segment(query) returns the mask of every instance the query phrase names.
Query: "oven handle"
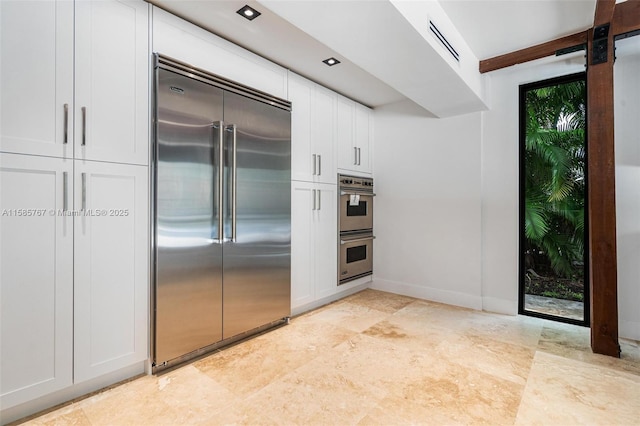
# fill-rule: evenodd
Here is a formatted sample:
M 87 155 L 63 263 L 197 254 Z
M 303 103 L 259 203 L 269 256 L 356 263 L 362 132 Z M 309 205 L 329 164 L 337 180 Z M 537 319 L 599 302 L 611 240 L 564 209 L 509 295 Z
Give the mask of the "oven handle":
M 355 239 L 343 240 L 341 238 L 340 243 L 342 245 L 349 243 L 365 241 L 372 240 L 376 238 L 375 236 L 370 236 L 368 237 L 359 238 Z
M 340 191 L 340 194 L 341 196 L 346 195 L 359 195 L 372 196 L 376 196 L 376 194 L 371 192 L 359 191 L 352 191 L 348 192 L 344 191 Z

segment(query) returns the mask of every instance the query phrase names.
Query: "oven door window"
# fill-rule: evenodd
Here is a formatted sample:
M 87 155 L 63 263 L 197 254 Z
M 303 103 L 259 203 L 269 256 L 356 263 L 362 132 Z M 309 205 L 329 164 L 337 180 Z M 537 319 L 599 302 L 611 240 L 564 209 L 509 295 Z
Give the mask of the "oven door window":
M 347 264 L 359 261 L 365 260 L 367 257 L 367 244 L 346 249 L 346 262 Z
M 347 212 L 346 210 L 347 217 L 363 217 L 367 215 L 367 202 L 365 201 L 360 201 L 359 204 L 355 205 L 351 205 L 351 203 L 347 202 Z

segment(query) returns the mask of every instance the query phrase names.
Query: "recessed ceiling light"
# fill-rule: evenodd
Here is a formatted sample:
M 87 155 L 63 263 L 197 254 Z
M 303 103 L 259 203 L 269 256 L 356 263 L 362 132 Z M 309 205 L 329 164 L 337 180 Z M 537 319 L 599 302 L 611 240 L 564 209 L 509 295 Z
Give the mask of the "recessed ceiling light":
M 245 5 L 240 9 L 236 12 L 245 18 L 249 20 L 252 20 L 256 18 L 261 15 L 261 13 L 247 5 Z
M 331 58 L 326 59 L 322 61 L 324 63 L 329 66 L 333 66 L 338 64 L 341 62 L 335 58 L 331 57 Z

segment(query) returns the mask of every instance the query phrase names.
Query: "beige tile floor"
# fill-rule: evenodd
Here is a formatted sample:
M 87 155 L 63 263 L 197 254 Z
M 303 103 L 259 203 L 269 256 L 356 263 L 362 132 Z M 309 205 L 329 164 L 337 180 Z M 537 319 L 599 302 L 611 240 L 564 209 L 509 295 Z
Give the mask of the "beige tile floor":
M 622 359 L 591 354 L 588 329 L 527 317 L 505 316 L 469 310 L 371 290 L 365 291 L 293 319 L 291 324 L 261 335 L 159 376 L 146 376 L 94 395 L 28 421 L 29 425 L 100 425 L 261 424 L 290 425 L 515 424 L 568 425 L 573 424 L 640 425 L 640 346 L 636 341 L 621 341 Z

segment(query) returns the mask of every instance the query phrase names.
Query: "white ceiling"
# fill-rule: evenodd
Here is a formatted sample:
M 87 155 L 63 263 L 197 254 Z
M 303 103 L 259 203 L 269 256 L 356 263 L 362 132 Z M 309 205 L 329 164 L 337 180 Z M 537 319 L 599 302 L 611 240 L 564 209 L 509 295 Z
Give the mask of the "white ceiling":
M 336 19 L 337 25 L 327 21 L 325 34 L 312 31 L 315 37 L 300 29 L 300 9 L 306 7 L 311 11 L 318 11 L 318 0 L 288 0 L 298 9 L 293 15 L 286 10 L 280 0 L 147 0 L 210 31 L 336 91 L 365 104 L 374 107 L 410 98 L 431 113 L 430 107 L 421 101 L 432 91 L 442 91 L 442 86 L 430 79 L 430 84 L 416 89 L 422 92 L 413 97 L 386 72 L 377 72 L 369 67 L 372 58 L 367 62 L 357 54 L 353 41 L 364 36 L 354 31 L 349 19 Z M 477 59 L 484 59 L 537 44 L 586 29 L 592 26 L 596 0 L 439 0 L 440 5 Z M 355 10 L 357 3 L 369 9 L 375 4 L 388 3 L 389 0 L 323 0 L 332 11 L 338 11 L 342 2 L 345 10 Z M 365 33 L 377 38 L 386 32 L 392 37 L 400 32 L 408 34 L 416 29 L 402 30 L 397 27 L 399 20 L 394 16 L 394 26 L 380 25 L 375 32 Z M 260 11 L 262 15 L 253 21 L 248 21 L 235 13 L 246 3 Z M 404 62 L 388 65 L 408 72 L 415 66 L 417 54 Z M 343 62 L 337 66 L 329 67 L 320 61 L 333 55 Z M 331 31 L 339 32 L 348 48 L 336 45 L 336 37 L 329 36 Z M 296 15 L 298 19 L 291 22 L 284 18 Z M 423 73 L 423 69 L 416 69 L 416 74 Z M 428 3 L 437 0 L 424 0 Z M 275 13 L 266 7 L 279 12 Z
M 479 60 L 486 59 L 583 31 L 592 27 L 594 17 L 596 0 L 440 0 L 441 5 Z

